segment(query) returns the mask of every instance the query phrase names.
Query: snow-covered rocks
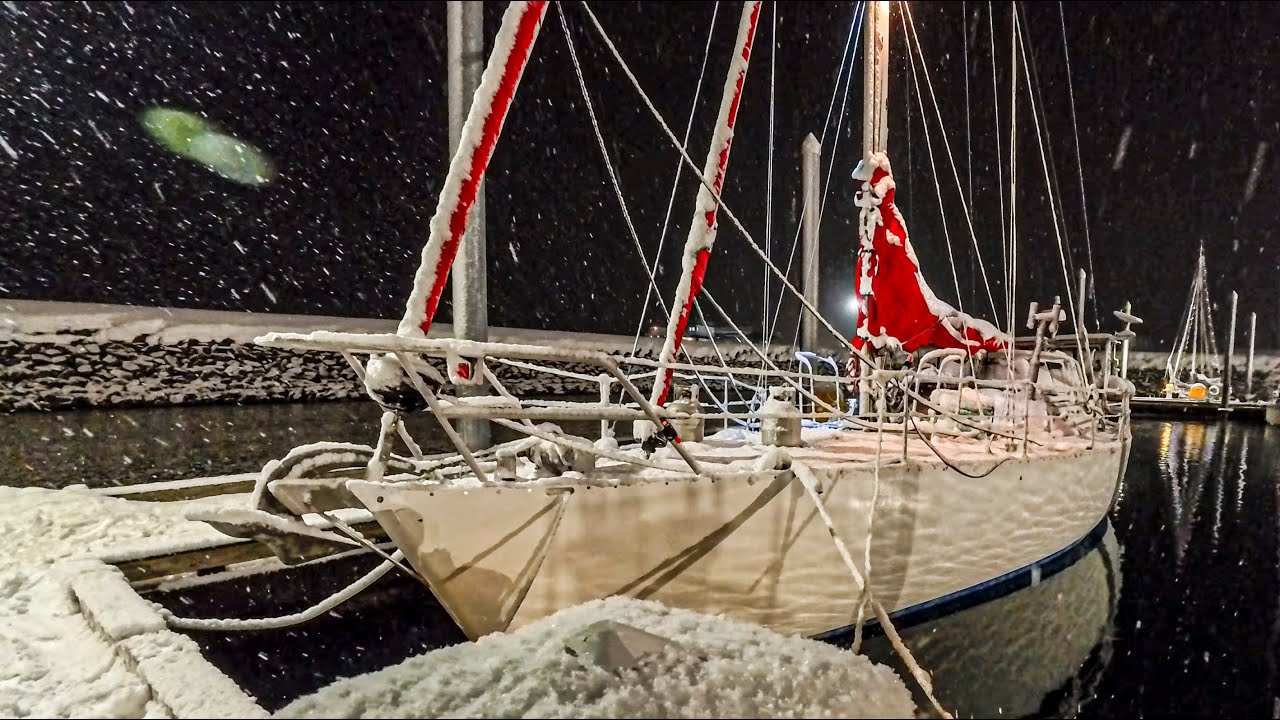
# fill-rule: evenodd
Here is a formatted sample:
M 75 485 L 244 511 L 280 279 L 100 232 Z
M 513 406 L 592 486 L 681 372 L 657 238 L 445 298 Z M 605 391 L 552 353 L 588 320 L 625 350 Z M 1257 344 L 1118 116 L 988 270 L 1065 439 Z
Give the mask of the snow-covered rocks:
M 912 717 L 915 708 L 905 684 L 891 669 L 837 647 L 799 637 L 787 636 L 753 625 L 625 598 L 610 598 L 570 608 L 509 634 L 494 634 L 473 642 L 437 650 L 377 672 L 337 682 L 282 709 L 278 715 L 286 717 Z M 582 659 L 582 654 L 601 643 L 601 631 L 620 625 L 669 641 L 649 643 L 631 662 L 619 663 L 613 671 Z

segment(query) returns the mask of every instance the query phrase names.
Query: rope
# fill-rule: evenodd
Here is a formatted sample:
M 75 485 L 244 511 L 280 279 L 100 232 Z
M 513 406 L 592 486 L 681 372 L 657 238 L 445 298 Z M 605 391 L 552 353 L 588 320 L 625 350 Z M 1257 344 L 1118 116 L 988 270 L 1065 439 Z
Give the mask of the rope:
M 1080 145 L 1068 46 L 1065 24 L 1065 14 L 1061 0 L 1059 0 L 1060 19 L 1063 42 L 1064 57 L 1066 65 L 1072 125 L 1075 142 L 1076 156 L 1082 206 L 1082 213 L 1086 243 L 1086 250 L 1090 276 L 1089 296 L 1093 303 L 1095 327 L 1099 326 L 1096 292 L 1096 277 L 1094 268 L 1089 227 L 1086 197 L 1083 180 L 1082 157 Z
M 862 596 L 870 606 L 894 649 L 919 685 L 934 708 L 941 716 L 948 719 L 953 717 L 940 704 L 934 694 L 931 679 L 916 661 L 897 633 L 889 616 L 880 602 L 873 599 L 867 578 L 858 569 L 817 489 L 819 483 L 811 468 L 802 462 L 791 461 L 788 457 L 793 472 L 810 498 L 827 528 L 838 552 L 850 573 Z M 855 629 L 855 634 L 860 634 L 860 627 Z M 874 504 L 869 512 L 874 513 Z
M 709 57 L 711 40 L 714 33 L 715 23 L 718 12 L 719 0 L 715 1 L 705 47 L 703 59 L 685 131 L 682 147 L 687 148 Z M 652 264 L 644 263 L 651 277 L 656 275 L 658 265 L 665 242 L 679 181 L 681 162 L 677 160 L 666 212 L 660 234 L 658 246 Z M 633 356 L 637 350 L 651 293 L 655 289 L 648 286 L 642 307 L 632 351 Z M 659 291 L 657 295 L 665 315 L 669 313 Z
M 909 22 L 908 45 L 914 38 L 916 50 L 920 56 L 922 69 L 940 127 L 942 137 L 958 192 L 960 196 L 968 230 L 974 246 L 976 256 L 991 306 L 993 315 L 998 315 L 982 255 L 970 217 L 969 207 L 965 200 L 956 165 L 931 81 L 921 43 L 915 26 L 910 4 L 903 4 L 904 14 L 904 30 Z
M 1036 107 L 1035 97 L 1029 94 L 1029 99 L 1032 105 L 1032 114 L 1035 127 L 1037 143 L 1042 161 L 1051 213 L 1055 219 L 1053 224 L 1057 248 L 1064 277 L 1064 285 L 1067 289 L 1067 305 L 1071 316 L 1076 317 L 1074 299 L 1070 291 L 1071 283 L 1064 246 L 1064 241 L 1056 220 L 1056 208 L 1054 201 L 1053 188 L 1049 172 L 1049 162 L 1045 149 L 1045 140 L 1041 133 L 1041 128 Z M 1032 80 L 1021 27 L 1017 26 L 1016 36 L 1018 49 L 1022 55 L 1024 75 L 1030 89 Z M 1081 358 L 1085 357 L 1083 340 L 1081 336 L 1084 328 L 1080 328 L 1074 335 Z
M 858 35 L 865 15 L 865 3 L 856 3 L 851 24 L 834 90 L 822 128 L 822 134 L 819 140 L 820 144 L 825 145 L 827 132 L 837 95 L 840 95 L 840 83 L 843 78 L 847 58 L 849 71 L 841 102 L 841 114 L 842 116 L 853 77 L 852 68 L 857 56 L 858 46 L 852 44 L 852 39 Z M 788 277 L 793 267 L 796 250 L 803 225 L 798 222 L 791 246 L 786 267 L 786 273 Z M 776 329 L 781 311 L 783 298 L 780 294 L 770 327 L 770 338 Z M 800 211 L 800 217 L 803 217 L 807 208 L 807 198 L 805 198 Z M 825 187 L 830 185 L 830 168 L 823 189 L 825 199 Z M 852 45 L 853 51 L 852 59 L 848 54 Z M 830 162 L 834 167 L 834 152 Z M 819 208 L 819 221 L 823 208 Z M 793 346 L 796 341 L 793 336 Z
M 1008 239 L 1004 222 L 1005 212 L 1003 174 L 1003 160 L 1001 154 L 999 105 L 998 100 L 999 95 L 997 79 L 994 26 L 994 11 L 992 3 L 988 0 L 989 17 L 989 28 L 992 45 L 991 59 L 995 129 L 994 137 L 996 146 L 1000 217 L 1000 226 L 1002 249 L 1002 262 L 1005 279 L 1005 285 L 1004 289 L 1007 312 L 1011 312 L 1014 305 L 1014 300 L 1009 293 L 1011 287 L 1008 248 Z
M 176 629 L 227 632 L 235 632 L 283 629 L 308 622 L 327 613 L 369 587 L 397 565 L 404 556 L 402 551 L 396 550 L 389 560 L 383 562 L 355 582 L 305 611 L 275 618 L 232 619 L 204 618 L 180 618 L 165 608 L 160 611 L 168 624 Z
M 827 127 L 831 122 L 831 112 L 836 109 L 836 98 L 840 93 L 840 82 L 845 76 L 845 63 L 849 59 L 849 82 L 845 86 L 845 97 L 849 97 L 849 86 L 854 76 L 854 66 L 849 58 L 850 45 L 854 51 L 854 59 L 858 58 L 858 46 L 851 43 L 858 34 L 863 21 L 864 3 L 854 3 L 854 13 L 849 28 L 849 37 L 845 38 L 845 51 L 840 57 L 840 69 L 836 74 L 836 86 L 831 93 L 831 101 L 827 105 L 827 117 L 822 120 L 822 135 L 818 139 L 819 143 L 827 143 Z M 797 222 L 795 235 L 791 237 L 791 252 L 787 256 L 787 276 L 791 276 L 791 266 L 795 264 L 796 248 L 799 244 L 802 225 Z M 777 307 L 773 311 L 773 322 L 769 324 L 769 337 L 773 337 L 773 332 L 778 328 L 778 318 L 782 313 L 782 298 L 780 294 Z M 805 210 L 809 208 L 808 199 L 804 199 L 804 204 L 800 206 L 800 218 L 804 217 Z M 844 108 L 844 101 L 841 101 L 841 108 Z M 819 215 L 823 213 L 819 210 Z
M 794 286 L 772 261 L 767 257 L 737 216 L 721 197 L 716 196 L 713 188 L 699 175 L 701 184 L 712 192 L 714 200 L 753 250 L 763 258 L 766 264 L 780 280 L 785 288 L 803 304 L 820 322 L 825 329 L 856 357 L 865 362 L 871 363 L 869 359 L 859 351 L 840 333 L 831 324 Z M 681 156 L 686 165 L 696 172 L 700 172 L 694 162 L 680 144 L 663 117 L 653 104 L 651 100 L 587 3 L 583 1 L 583 7 L 602 38 L 648 109 L 667 136 L 672 145 L 680 150 Z

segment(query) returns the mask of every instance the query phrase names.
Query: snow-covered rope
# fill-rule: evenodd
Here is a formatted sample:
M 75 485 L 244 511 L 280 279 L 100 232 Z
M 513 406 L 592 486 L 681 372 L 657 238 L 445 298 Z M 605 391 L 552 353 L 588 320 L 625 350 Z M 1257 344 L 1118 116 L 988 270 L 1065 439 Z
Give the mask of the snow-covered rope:
M 720 196 L 714 196 L 715 203 L 725 214 L 753 250 L 764 259 L 767 265 L 787 290 L 803 304 L 820 322 L 825 329 L 856 357 L 862 361 L 870 363 L 870 359 L 854 347 L 803 295 L 771 260 L 765 256 L 762 249 L 736 215 Z M 696 172 L 700 172 L 694 162 L 685 151 L 666 122 L 649 97 L 588 4 L 584 1 L 583 6 L 597 30 L 648 109 L 667 136 L 670 143 L 679 150 L 684 163 Z M 712 191 L 711 186 L 705 180 L 701 180 L 704 187 Z
M 557 3 L 556 8 L 578 84 L 581 91 L 595 138 L 606 168 L 609 179 L 634 247 L 642 263 L 646 263 L 646 257 L 617 178 L 614 166 L 609 155 L 596 114 L 585 81 L 563 9 L 562 4 Z M 658 291 L 654 275 L 649 272 L 650 290 Z M 658 299 L 662 306 L 664 313 L 669 312 L 659 293 Z M 647 290 L 646 295 L 646 307 L 648 294 Z
M 919 106 L 933 182 L 934 183 L 939 206 L 941 224 L 948 253 L 949 261 L 958 307 L 963 316 L 965 312 L 964 299 L 959 281 L 956 260 L 946 218 L 946 214 L 935 161 L 935 153 L 931 143 L 931 134 L 929 128 L 929 120 L 923 104 L 923 96 L 916 67 L 915 56 L 910 45 L 910 35 L 907 28 L 907 16 L 904 12 L 900 18 L 908 44 L 909 73 L 916 91 L 915 95 Z M 972 375 L 977 375 L 976 366 L 971 353 L 967 357 Z M 961 193 L 962 206 L 966 215 L 969 209 L 963 205 L 963 193 Z M 925 63 L 923 55 L 921 55 L 921 66 Z M 994 301 L 992 307 L 995 313 Z M 945 128 L 943 134 L 945 140 Z
M 628 207 L 618 181 L 614 165 L 609 155 L 596 114 L 587 89 L 577 54 L 561 4 L 557 3 L 556 8 L 569 51 L 570 56 L 589 116 L 590 122 L 616 198 L 634 246 L 642 264 L 648 269 L 646 256 L 630 215 Z M 647 305 L 649 291 L 658 292 L 658 300 L 665 314 L 669 312 L 658 288 L 654 271 L 647 272 L 649 283 L 646 293 L 645 308 Z M 633 345 L 633 353 L 638 346 L 639 334 L 637 333 Z M 710 393 L 710 388 L 703 383 L 703 387 Z
M 1014 306 L 1014 300 L 1010 294 L 1011 290 L 1008 247 L 1008 239 L 1005 224 L 1005 211 L 1003 173 L 1003 160 L 1001 152 L 1000 130 L 999 97 L 996 62 L 993 3 L 988 0 L 988 16 L 992 50 L 991 61 L 995 131 L 993 135 L 996 144 L 997 162 L 998 191 L 1000 214 L 1000 226 L 1002 249 L 1002 263 L 1005 283 L 1004 292 L 1007 314 Z
M 396 550 L 389 560 L 383 562 L 350 585 L 305 611 L 275 618 L 230 619 L 210 618 L 187 618 L 177 617 L 167 608 L 159 611 L 170 626 L 178 629 L 221 632 L 276 630 L 303 624 L 324 615 L 369 587 L 404 559 L 403 551 Z
M 845 110 L 853 76 L 851 63 L 849 77 L 842 95 L 840 110 L 836 117 L 836 126 L 831 151 L 829 156 L 827 173 L 822 185 L 820 202 L 816 221 L 816 225 L 820 227 L 830 192 L 832 176 L 835 168 L 838 149 L 845 116 Z M 797 313 L 791 346 L 797 349 L 802 323 L 803 309 Z M 858 9 L 865 10 L 865 3 L 858 3 Z M 794 247 L 793 252 L 789 259 L 789 263 L 794 259 Z M 857 54 L 855 48 L 854 57 L 855 62 Z M 782 303 L 779 302 L 779 311 Z
M 1054 193 L 1049 171 L 1049 162 L 1045 148 L 1045 142 L 1041 129 L 1035 96 L 1029 93 L 1028 97 L 1032 107 L 1032 114 L 1038 148 L 1040 152 L 1046 185 L 1046 195 L 1049 201 L 1051 214 L 1055 219 L 1053 224 L 1056 243 L 1062 269 L 1068 309 L 1071 317 L 1076 317 L 1074 294 L 1069 290 L 1072 286 L 1064 244 L 1064 240 L 1056 219 L 1057 207 L 1054 202 Z M 1024 75 L 1030 89 L 1032 80 L 1030 73 L 1029 61 L 1023 39 L 1024 32 L 1019 24 L 1016 33 L 1017 44 L 1022 60 Z M 1084 348 L 1083 327 L 1074 334 L 1080 358 L 1085 358 Z
M 770 255 L 772 250 L 773 230 L 773 205 L 774 201 L 773 186 L 775 134 L 776 88 L 776 58 L 778 50 L 777 31 L 777 3 L 771 3 L 772 14 L 770 43 L 769 108 L 766 168 L 766 221 L 764 243 L 765 255 Z M 769 296 L 770 274 L 765 267 L 762 289 L 762 309 L 761 342 L 767 346 L 772 337 L 769 331 Z
M 793 472 L 810 498 L 827 528 L 835 546 L 860 592 L 867 600 L 892 646 L 937 712 L 944 718 L 953 718 L 941 705 L 934 694 L 931 678 L 916 661 L 910 651 L 903 642 L 882 604 L 873 597 L 867 576 L 860 572 L 827 509 L 818 489 L 820 482 L 808 464 L 792 460 L 788 457 Z
M 1078 174 L 1086 248 L 1087 260 L 1090 275 L 1089 296 L 1093 303 L 1095 327 L 1099 324 L 1096 294 L 1096 277 L 1094 268 L 1086 197 L 1083 179 L 1082 158 L 1080 147 L 1077 119 L 1067 37 L 1065 26 L 1065 14 L 1061 0 L 1059 0 L 1060 21 L 1069 92 L 1071 117 L 1076 153 Z
M 837 96 L 841 96 L 841 114 L 846 103 L 853 76 L 852 68 L 857 56 L 858 46 L 851 41 L 859 35 L 865 11 L 865 3 L 855 3 L 849 34 L 841 59 L 841 63 L 819 140 L 819 145 L 825 145 L 827 133 Z M 792 269 L 803 226 L 798 222 L 788 256 L 785 273 L 788 277 Z M 780 295 L 768 331 L 768 337 L 772 337 L 779 320 L 784 296 Z M 841 81 L 845 79 L 846 60 L 849 71 L 842 96 L 840 91 Z M 807 198 L 803 198 L 799 216 L 803 217 L 807 209 Z M 848 58 L 852 46 L 853 58 Z M 829 185 L 830 169 L 826 180 Z M 834 157 L 828 160 L 834 165 Z M 819 219 L 823 212 L 820 206 Z M 823 192 L 825 199 L 825 188 Z
M 682 147 L 687 148 L 691 134 L 704 77 L 709 58 L 711 41 L 714 34 L 715 22 L 718 12 L 719 0 L 714 3 L 701 66 L 697 83 L 686 126 Z M 646 269 L 651 276 L 656 276 L 657 270 L 674 206 L 674 202 L 679 185 L 679 179 L 682 162 L 677 160 L 667 207 L 659 237 L 659 241 L 652 263 L 646 262 Z M 647 287 L 633 346 L 632 355 L 636 353 L 644 324 L 652 287 Z M 662 306 L 664 314 L 668 312 L 659 292 L 657 295 Z
M 958 192 L 960 196 L 968 230 L 975 250 L 977 260 L 994 316 L 998 314 L 982 254 L 971 219 L 971 213 L 968 204 L 965 200 L 956 165 L 932 83 L 920 40 L 915 28 L 914 20 L 909 4 L 902 4 L 904 30 L 909 25 L 907 34 L 908 46 L 914 38 L 916 51 L 920 54 L 921 66 L 940 127 L 942 137 Z M 923 122 L 927 129 L 927 121 Z

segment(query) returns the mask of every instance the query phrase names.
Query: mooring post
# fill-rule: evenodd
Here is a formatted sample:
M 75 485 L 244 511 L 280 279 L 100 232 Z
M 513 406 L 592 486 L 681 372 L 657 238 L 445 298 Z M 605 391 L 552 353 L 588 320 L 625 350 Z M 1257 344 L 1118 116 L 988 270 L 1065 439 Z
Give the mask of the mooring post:
M 1246 379 L 1245 396 L 1246 400 L 1252 399 L 1253 395 L 1252 386 L 1254 370 L 1255 348 L 1256 322 L 1257 317 L 1256 312 L 1252 312 L 1250 316 L 1249 343 L 1246 370 Z
M 1221 408 L 1229 408 L 1232 391 L 1232 364 L 1234 353 L 1238 295 L 1234 290 L 1231 295 L 1231 304 L 1228 342 L 1222 377 Z
M 485 66 L 482 0 L 450 0 L 447 5 L 448 99 L 450 157 L 461 143 L 462 129 Z M 485 187 L 481 184 L 451 274 L 453 305 L 453 332 L 455 338 L 483 342 L 488 340 L 486 224 L 484 195 Z M 459 431 L 468 446 L 475 450 L 491 447 L 489 421 L 482 418 L 459 419 Z M 487 394 L 487 385 L 458 385 L 456 389 L 459 398 Z
M 802 271 L 803 282 L 802 286 L 804 298 L 815 308 L 819 308 L 819 273 L 820 171 L 821 145 L 813 134 L 809 132 L 802 144 L 802 195 L 803 212 L 801 220 L 803 244 Z M 801 349 L 817 352 L 818 322 L 812 313 L 806 310 L 801 313 Z

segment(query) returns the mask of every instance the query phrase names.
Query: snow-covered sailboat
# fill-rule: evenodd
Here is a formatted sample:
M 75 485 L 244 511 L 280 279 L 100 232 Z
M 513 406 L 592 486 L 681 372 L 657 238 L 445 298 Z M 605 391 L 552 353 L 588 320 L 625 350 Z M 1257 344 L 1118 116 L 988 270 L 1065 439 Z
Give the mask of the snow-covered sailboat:
M 1203 244 L 1200 249 L 1195 273 L 1180 327 L 1179 339 L 1167 358 L 1164 397 L 1211 401 L 1219 399 L 1222 391 L 1222 358 L 1216 343 L 1212 318 L 1212 303 L 1209 292 L 1206 259 Z
M 859 222 L 857 291 L 865 310 L 851 343 L 822 320 L 854 361 L 851 376 L 835 377 L 780 368 L 761 354 L 765 367 L 733 368 L 680 355 L 691 311 L 701 291 L 722 218 L 758 248 L 720 196 L 762 3 L 748 0 L 742 10 L 716 125 L 701 176 L 663 350 L 658 362 L 583 349 L 426 338 L 471 206 L 547 10 L 546 2 L 510 3 L 442 192 L 403 321 L 396 334 L 269 334 L 258 341 L 267 346 L 343 353 L 384 412 L 374 447 L 334 442 L 301 447 L 265 468 L 250 510 L 207 517 L 227 532 L 279 542 L 285 535 L 376 548 L 331 511 L 366 507 L 399 549 L 387 561 L 422 578 L 470 638 L 512 629 L 593 598 L 625 595 L 751 621 L 783 631 L 833 639 L 855 634 L 863 619 L 914 612 L 985 591 L 1063 553 L 1103 529 L 1128 457 L 1130 384 L 1093 360 L 1120 342 L 1116 335 L 1083 331 L 1058 338 L 1063 307 L 1032 308 L 1026 323 L 1036 336 L 1018 339 L 941 301 L 926 282 L 900 212 L 885 143 L 889 3 L 867 3 L 865 155 L 856 170 Z M 600 383 L 599 403 L 518 399 L 504 388 L 498 371 L 511 365 L 555 375 L 566 361 L 593 369 L 576 377 Z M 686 381 L 748 383 L 764 378 L 768 399 L 743 412 L 707 411 L 687 396 L 672 402 Z M 424 457 L 402 421 L 411 412 L 430 412 L 454 444 L 454 452 Z M 452 423 L 480 417 L 520 434 L 522 439 L 488 448 L 469 448 Z M 857 412 L 830 404 L 824 391 L 845 386 L 862 397 Z M 552 422 L 599 420 L 598 437 L 572 436 Z M 497 395 L 460 398 L 454 387 L 487 381 Z M 588 15 L 642 96 L 643 92 L 588 7 Z M 705 422 L 726 420 L 741 425 L 704 436 Z M 636 442 L 619 443 L 614 428 L 632 426 Z M 302 522 L 308 513 L 327 517 L 331 530 Z

